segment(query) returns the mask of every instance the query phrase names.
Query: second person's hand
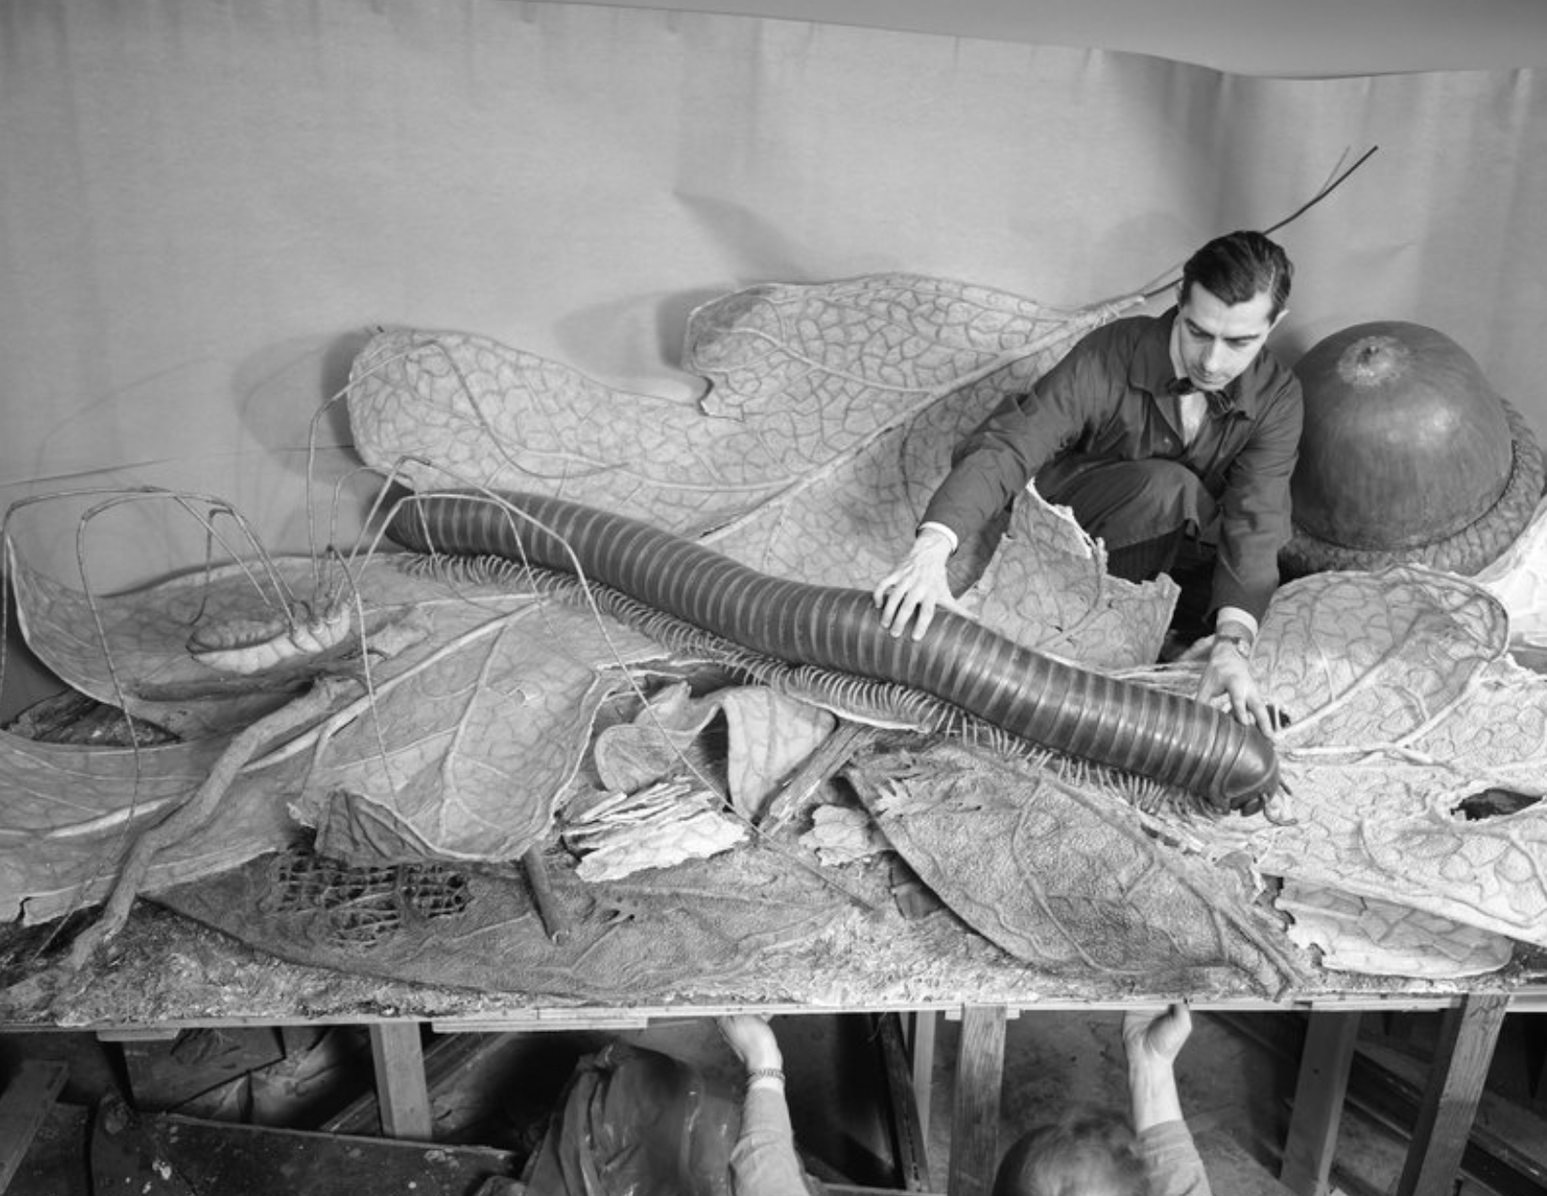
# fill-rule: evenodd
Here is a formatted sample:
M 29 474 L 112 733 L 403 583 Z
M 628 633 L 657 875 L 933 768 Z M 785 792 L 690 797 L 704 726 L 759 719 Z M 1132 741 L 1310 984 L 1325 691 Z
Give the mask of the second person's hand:
M 782 1068 L 782 1053 L 767 1017 L 755 1014 L 723 1015 L 716 1020 L 719 1030 L 748 1070 Z

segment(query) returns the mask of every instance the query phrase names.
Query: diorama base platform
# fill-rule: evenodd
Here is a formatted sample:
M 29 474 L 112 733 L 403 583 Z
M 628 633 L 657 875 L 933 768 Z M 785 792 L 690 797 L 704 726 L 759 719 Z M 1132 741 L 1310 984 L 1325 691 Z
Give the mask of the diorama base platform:
M 749 1009 L 771 1012 L 956 1011 L 965 1007 L 1042 1008 L 1122 1008 L 1183 998 L 1197 1009 L 1441 1009 L 1480 995 L 1503 1000 L 1511 1009 L 1547 1011 L 1547 955 L 1524 954 L 1506 970 L 1464 982 L 1313 972 L 1310 982 L 1271 1000 L 1230 986 L 1181 992 L 1093 974 L 1076 979 L 1043 976 L 1002 954 L 964 956 L 950 984 L 934 981 L 907 993 L 892 982 L 897 971 L 938 944 L 975 935 L 940 924 L 912 927 L 912 939 L 892 928 L 845 972 L 825 947 L 819 959 L 784 958 L 793 969 L 823 968 L 829 1000 L 791 999 L 767 973 L 747 973 L 746 981 L 637 1001 L 594 1002 L 514 989 L 494 992 L 413 982 L 286 961 L 150 901 L 141 901 L 111 945 L 77 970 L 65 961 L 73 926 L 0 927 L 0 1029 L 44 1028 L 173 1030 L 193 1026 L 414 1020 L 470 1030 L 619 1026 L 691 1010 L 706 1015 Z

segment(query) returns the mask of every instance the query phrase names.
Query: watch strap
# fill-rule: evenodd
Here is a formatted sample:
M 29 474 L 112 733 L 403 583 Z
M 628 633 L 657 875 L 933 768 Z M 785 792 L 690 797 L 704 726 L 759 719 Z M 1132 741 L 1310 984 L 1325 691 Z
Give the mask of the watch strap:
M 1252 651 L 1253 643 L 1252 639 L 1245 635 L 1237 633 L 1223 633 L 1215 635 L 1215 641 L 1231 644 L 1241 656 L 1249 659 Z

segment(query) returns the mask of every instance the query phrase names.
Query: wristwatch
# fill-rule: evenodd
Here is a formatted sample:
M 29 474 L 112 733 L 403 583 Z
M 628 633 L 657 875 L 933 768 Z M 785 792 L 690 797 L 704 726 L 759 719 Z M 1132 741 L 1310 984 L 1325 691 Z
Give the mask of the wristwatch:
M 1215 635 L 1215 641 L 1231 644 L 1243 658 L 1249 659 L 1251 654 L 1253 644 L 1251 638 L 1245 635 L 1237 633 L 1221 633 Z

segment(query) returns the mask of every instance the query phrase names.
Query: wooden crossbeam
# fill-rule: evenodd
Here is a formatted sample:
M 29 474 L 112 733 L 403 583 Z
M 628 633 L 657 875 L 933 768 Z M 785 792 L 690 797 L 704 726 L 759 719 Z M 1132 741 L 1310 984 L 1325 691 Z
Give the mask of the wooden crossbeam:
M 431 1141 L 433 1128 L 419 1027 L 415 1022 L 391 1022 L 371 1025 L 369 1031 L 383 1134 L 388 1137 L 424 1141 Z
M 948 1196 L 989 1196 L 998 1159 L 998 1140 L 1007 1012 L 1003 1006 L 967 1006 L 963 1011 L 955 1083 L 950 1159 L 947 1186 Z
M 65 1063 L 51 1060 L 27 1059 L 22 1062 L 16 1075 L 0 1097 L 0 1194 L 4 1193 L 17 1171 L 67 1079 L 69 1069 Z
M 938 1017 L 934 1010 L 918 1010 L 909 1015 L 910 1032 L 908 1042 L 915 1100 L 918 1111 L 921 1136 L 927 1141 L 929 1133 L 933 1082 L 933 1068 Z
M 1423 1166 L 1419 1114 L 1425 1098 L 1425 1087 L 1394 1071 L 1365 1052 L 1357 1047 L 1347 1074 L 1346 1103 L 1407 1143 L 1409 1167 Z M 1463 1144 L 1459 1173 L 1494 1192 L 1536 1196 L 1547 1188 L 1547 1166 L 1502 1139 L 1486 1125 L 1471 1123 L 1471 1115 L 1464 1117 L 1470 1124 L 1469 1140 Z M 1219 1012 L 1213 1015 L 1233 1030 L 1286 1061 L 1306 1060 L 1300 1046 L 1285 1040 L 1294 1036 L 1265 1034 L 1248 1021 L 1232 1013 Z M 1432 1063 L 1428 1090 L 1431 1097 L 1444 1083 L 1453 1066 L 1454 1051 L 1447 1057 L 1442 1039 Z M 1432 1176 L 1442 1191 L 1448 1192 L 1442 1176 L 1458 1174 L 1455 1170 L 1444 1171 L 1444 1161 L 1431 1156 L 1427 1165 L 1437 1169 Z
M 422 1055 L 426 1089 L 432 1106 L 436 1093 L 454 1085 L 460 1077 L 518 1036 L 512 1032 L 434 1036 L 423 1049 Z M 316 1128 L 322 1131 L 340 1134 L 367 1134 L 374 1131 L 380 1123 L 379 1101 L 375 1087 L 359 1096 Z
M 1327 1196 L 1351 1064 L 1353 1059 L 1362 1015 L 1358 1012 L 1314 1011 L 1310 1014 L 1299 1070 L 1290 1125 L 1278 1179 L 1297 1196 Z
M 894 1013 L 884 1013 L 876 1019 L 882 1055 L 893 1156 L 901 1186 L 906 1192 L 927 1192 L 933 1188 L 927 1153 L 911 1071 L 905 1049 L 900 1016 Z
M 1395 1196 L 1449 1196 L 1459 1172 L 1498 1037 L 1510 1001 L 1506 994 L 1481 993 L 1467 996 L 1461 1004 L 1445 1011 L 1435 1052 L 1435 1062 L 1413 1132 L 1413 1139 Z

